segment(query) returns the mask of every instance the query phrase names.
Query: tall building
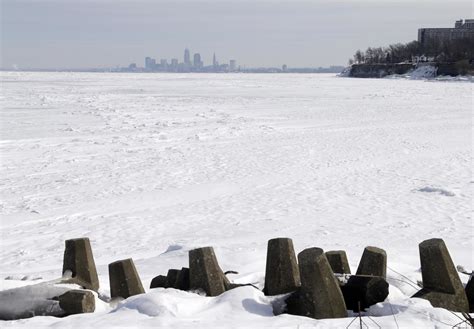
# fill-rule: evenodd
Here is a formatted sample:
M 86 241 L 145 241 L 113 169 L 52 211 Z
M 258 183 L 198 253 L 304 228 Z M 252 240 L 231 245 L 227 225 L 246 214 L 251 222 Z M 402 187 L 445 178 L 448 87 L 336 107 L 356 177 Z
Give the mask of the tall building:
M 201 68 L 203 66 L 203 62 L 201 61 L 201 57 L 199 53 L 195 53 L 194 55 L 193 62 L 193 66 L 196 68 Z
M 188 66 L 192 65 L 191 64 L 190 55 L 189 49 L 187 47 L 184 52 L 184 64 Z
M 470 39 L 474 39 L 474 19 L 466 19 L 465 21 L 461 20 L 455 22 L 454 28 L 422 28 L 418 30 L 418 42 L 424 45 L 430 40 L 434 40 L 438 41 L 447 40 L 463 39 L 467 38 Z
M 231 71 L 235 71 L 236 69 L 236 60 L 230 60 L 229 65 L 229 70 Z
M 213 67 L 214 69 L 218 67 L 218 61 L 217 63 L 215 52 L 213 55 Z
M 146 57 L 145 60 L 145 69 L 149 70 L 153 70 L 155 66 L 156 62 L 155 60 L 149 57 Z

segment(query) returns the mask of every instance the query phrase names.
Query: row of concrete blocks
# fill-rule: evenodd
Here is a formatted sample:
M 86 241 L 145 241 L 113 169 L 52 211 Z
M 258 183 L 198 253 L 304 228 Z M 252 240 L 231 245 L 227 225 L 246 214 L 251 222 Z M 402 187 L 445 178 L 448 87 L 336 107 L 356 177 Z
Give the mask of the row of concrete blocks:
M 332 251 L 324 253 L 321 248 L 308 248 L 299 253 L 297 262 L 292 240 L 287 238 L 270 239 L 268 245 L 264 294 L 269 295 L 291 294 L 287 301 L 289 313 L 321 318 L 345 317 L 347 313 L 346 309 L 359 310 L 384 300 L 388 294 L 388 285 L 385 280 L 387 258 L 384 250 L 373 247 L 366 247 L 355 276 L 350 276 L 347 282 L 341 283 L 336 280 L 334 273 L 351 274 L 345 251 Z M 443 307 L 454 311 L 467 312 L 469 308 L 468 298 L 473 308 L 474 286 L 472 278 L 465 291 L 444 243 L 441 239 L 430 239 L 419 244 L 423 282 L 423 289 L 413 296 L 427 299 L 436 307 Z M 164 287 L 185 290 L 201 290 L 208 296 L 216 296 L 239 285 L 230 283 L 218 263 L 212 247 L 193 249 L 189 253 L 189 268 L 175 269 L 169 270 L 167 276 L 159 275 L 152 280 L 151 288 Z M 71 281 L 79 284 L 85 288 L 97 291 L 99 284 L 89 240 L 81 239 L 67 240 L 63 268 L 63 272 L 72 271 Z M 111 297 L 127 298 L 145 292 L 132 260 L 126 259 L 109 264 L 109 273 Z M 85 305 L 90 313 L 90 296 L 83 297 L 91 292 L 83 291 L 73 291 L 61 298 L 68 314 L 79 313 L 80 308 Z

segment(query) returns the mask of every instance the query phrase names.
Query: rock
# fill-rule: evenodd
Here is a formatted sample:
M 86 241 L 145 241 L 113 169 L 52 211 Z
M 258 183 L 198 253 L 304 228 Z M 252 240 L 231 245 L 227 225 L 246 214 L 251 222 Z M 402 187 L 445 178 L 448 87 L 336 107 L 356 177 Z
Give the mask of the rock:
M 163 275 L 159 275 L 152 279 L 150 286 L 150 289 L 159 288 L 168 288 L 167 278 L 168 277 Z
M 265 278 L 264 293 L 269 296 L 287 293 L 295 291 L 300 285 L 300 275 L 294 250 L 292 240 L 288 238 L 276 238 L 268 241 Z
M 109 264 L 109 273 L 110 287 L 111 297 L 114 298 L 120 297 L 125 299 L 131 296 L 140 294 L 145 293 L 140 279 L 132 259 L 125 259 Z
M 180 271 L 177 277 L 175 284 L 175 288 L 178 289 L 182 290 L 187 291 L 190 289 L 190 283 L 189 268 L 187 268 L 183 267 Z
M 63 269 L 62 271 L 63 275 L 68 271 L 72 271 L 72 279 L 66 280 L 69 282 L 78 284 L 87 289 L 98 291 L 99 287 L 99 282 L 95 264 L 89 239 L 87 238 L 81 238 L 77 239 L 65 240 L 65 249 L 63 263 Z
M 71 290 L 59 296 L 59 305 L 63 311 L 64 310 L 67 315 L 85 313 L 91 313 L 95 311 L 95 299 L 93 294 L 91 291 L 83 290 Z
M 428 239 L 419 244 L 421 267 L 423 284 L 423 288 L 412 297 L 416 297 L 426 299 L 435 307 L 441 307 L 456 312 L 469 312 L 469 303 L 464 288 L 447 249 L 446 245 L 442 239 Z
M 318 248 L 311 248 L 303 250 L 298 256 L 299 270 L 301 277 L 301 286 L 297 293 L 289 299 L 289 310 L 296 310 L 296 314 L 306 316 L 317 319 L 334 318 L 342 318 L 347 316 L 346 307 L 342 293 L 328 261 L 322 249 Z
M 190 289 L 201 289 L 205 292 L 207 296 L 217 296 L 225 292 L 230 283 L 219 266 L 214 251 L 212 247 L 205 247 L 192 250 L 189 251 L 189 271 Z
M 470 278 L 465 288 L 466 296 L 467 296 L 470 309 L 470 312 L 473 313 L 474 311 L 474 273 L 472 274 L 471 274 Z
M 365 248 L 357 270 L 356 275 L 378 276 L 386 278 L 387 257 L 386 252 L 382 249 L 375 247 L 370 246 Z
M 345 284 L 341 286 L 342 293 L 344 297 L 345 303 L 348 310 L 352 310 L 356 312 L 362 311 L 379 302 L 383 302 L 387 297 L 389 293 L 389 285 L 385 279 L 381 277 L 352 275 Z
M 344 250 L 338 250 L 334 251 L 329 251 L 325 253 L 329 263 L 334 273 L 346 274 L 350 274 L 351 272 L 346 253 Z

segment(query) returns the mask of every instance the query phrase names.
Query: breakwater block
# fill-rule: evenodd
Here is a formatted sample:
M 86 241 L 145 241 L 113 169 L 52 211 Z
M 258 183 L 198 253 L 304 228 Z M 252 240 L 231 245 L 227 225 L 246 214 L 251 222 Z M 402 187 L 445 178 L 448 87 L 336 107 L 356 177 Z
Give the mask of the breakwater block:
M 66 280 L 66 282 L 75 283 L 87 289 L 98 291 L 99 287 L 99 282 L 95 264 L 89 239 L 87 238 L 80 238 L 76 239 L 65 240 L 65 249 L 63 261 L 63 268 L 62 272 L 64 276 L 68 270 L 72 273 L 72 278 Z
M 386 278 L 387 260 L 387 256 L 385 250 L 375 247 L 370 246 L 365 248 L 362 256 L 357 270 L 356 275 L 360 275 L 377 276 L 381 277 Z
M 114 298 L 120 297 L 125 299 L 131 296 L 140 294 L 144 293 L 143 286 L 132 259 L 127 259 L 121 260 L 109 264 L 109 271 L 110 289 L 111 297 Z
M 420 259 L 423 285 L 422 289 L 416 293 L 413 297 L 423 298 L 429 301 L 435 307 L 445 308 L 452 311 L 459 312 L 469 312 L 469 303 L 464 288 L 445 244 L 442 239 L 428 239 L 419 244 Z
M 189 273 L 190 289 L 200 289 L 204 291 L 207 296 L 217 296 L 225 292 L 230 285 L 230 283 L 219 266 L 214 251 L 212 247 L 204 247 L 202 248 L 194 249 L 189 251 Z
M 288 238 L 276 238 L 268 241 L 265 278 L 264 293 L 269 296 L 287 293 L 295 291 L 301 285 L 299 269 L 298 266 L 292 240 Z
M 334 251 L 329 251 L 325 253 L 329 263 L 334 273 L 345 274 L 350 274 L 351 272 L 346 253 L 344 250 L 338 250 Z
M 95 311 L 95 299 L 93 294 L 91 291 L 83 290 L 71 290 L 63 294 L 58 297 L 59 303 L 60 308 L 68 315 L 86 313 L 91 313 Z

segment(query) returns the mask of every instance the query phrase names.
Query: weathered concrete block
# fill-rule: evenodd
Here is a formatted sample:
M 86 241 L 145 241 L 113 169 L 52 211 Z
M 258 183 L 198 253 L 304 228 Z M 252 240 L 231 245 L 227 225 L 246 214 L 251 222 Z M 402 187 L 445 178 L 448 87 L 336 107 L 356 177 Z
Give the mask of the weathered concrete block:
M 379 302 L 383 302 L 387 297 L 389 293 L 389 285 L 385 279 L 381 277 L 369 276 L 364 276 L 352 275 L 345 284 L 341 286 L 342 293 L 344 297 L 345 303 L 348 310 L 352 310 L 356 312 L 365 310 L 367 308 Z
M 299 290 L 299 300 L 297 303 L 299 306 L 298 314 L 317 319 L 332 318 L 341 318 L 347 316 L 346 307 L 342 293 L 328 261 L 322 249 L 318 248 L 308 248 L 298 254 L 299 269 L 301 277 L 301 287 Z
M 412 297 L 423 298 L 429 300 L 434 307 L 439 307 L 448 309 L 457 312 L 468 312 L 469 308 L 468 300 L 461 281 L 450 256 L 446 246 L 442 239 L 428 239 L 419 244 L 420 258 L 423 284 L 423 288 Z
M 85 313 L 91 313 L 95 311 L 95 299 L 93 294 L 91 291 L 81 290 L 71 290 L 59 296 L 59 305 L 63 311 L 64 310 L 67 315 Z
M 277 295 L 295 291 L 301 284 L 299 271 L 292 240 L 288 238 L 276 238 L 268 241 L 265 278 L 264 291 L 265 295 Z
M 87 238 L 81 238 L 77 239 L 65 240 L 65 248 L 62 273 L 64 275 L 66 271 L 72 271 L 72 279 L 66 281 L 75 283 L 80 285 L 87 289 L 98 291 L 99 287 L 99 282 L 95 264 L 89 239 Z
M 370 246 L 365 248 L 357 270 L 356 275 L 380 276 L 381 277 L 386 278 L 387 258 L 386 252 L 382 249 L 375 247 Z
M 176 269 L 169 269 L 167 275 L 167 286 L 170 288 L 176 288 L 176 283 L 180 270 Z
M 163 275 L 159 275 L 152 279 L 150 286 L 150 289 L 157 288 L 168 288 L 167 278 L 168 277 Z
M 471 314 L 473 311 L 474 313 L 474 273 L 472 274 L 471 274 L 470 278 L 465 288 L 466 296 L 467 296 Z
M 344 250 L 338 250 L 334 251 L 329 251 L 325 253 L 329 263 L 334 273 L 346 274 L 350 274 L 351 272 L 346 253 Z
M 143 286 L 132 259 L 126 259 L 124 260 L 120 260 L 109 264 L 109 270 L 110 290 L 112 298 L 120 297 L 125 299 L 131 296 L 140 294 L 144 293 Z
M 192 250 L 189 251 L 189 271 L 190 289 L 201 289 L 205 292 L 207 296 L 217 296 L 225 292 L 230 283 L 219 266 L 214 251 L 212 247 L 205 247 Z
M 180 271 L 177 277 L 175 284 L 175 288 L 178 289 L 186 291 L 190 289 L 190 283 L 189 268 L 183 267 Z

